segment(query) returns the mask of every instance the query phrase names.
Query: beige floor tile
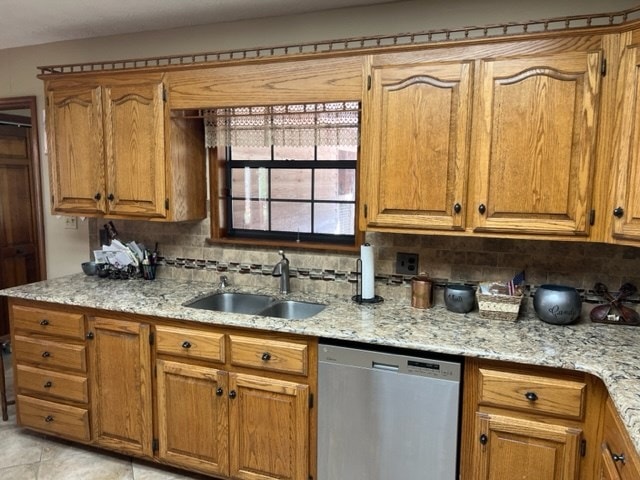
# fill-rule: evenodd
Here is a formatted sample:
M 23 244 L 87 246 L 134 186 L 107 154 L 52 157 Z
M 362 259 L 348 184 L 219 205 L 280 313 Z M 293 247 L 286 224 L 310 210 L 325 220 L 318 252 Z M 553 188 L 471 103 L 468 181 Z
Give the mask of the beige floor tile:
M 13 428 L 6 428 L 0 431 L 0 444 L 3 446 L 0 449 L 0 468 L 4 468 L 22 465 L 32 464 L 40 461 L 43 448 L 43 440 L 41 436 L 25 432 L 23 430 L 13 426 Z
M 0 469 L 0 477 L 4 480 L 37 480 L 37 475 L 39 464 L 35 463 L 36 464 L 25 465 L 21 465 L 13 467 L 5 468 Z
M 70 447 L 58 449 L 57 454 L 49 460 L 41 462 L 38 474 L 38 480 L 133 480 L 131 461 L 127 458 L 114 456 L 85 450 L 80 448 Z
M 169 467 L 140 462 L 134 460 L 133 467 L 134 480 L 195 480 L 212 479 L 208 477 L 191 473 L 177 469 L 173 469 Z

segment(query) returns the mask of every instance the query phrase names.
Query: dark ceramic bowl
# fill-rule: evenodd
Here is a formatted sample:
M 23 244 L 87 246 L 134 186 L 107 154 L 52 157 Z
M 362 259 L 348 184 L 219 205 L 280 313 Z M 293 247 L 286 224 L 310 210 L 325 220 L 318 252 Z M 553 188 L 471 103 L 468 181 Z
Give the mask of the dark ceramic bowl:
M 475 306 L 475 289 L 471 286 L 459 284 L 454 284 L 445 286 L 444 297 L 446 308 L 450 311 L 458 313 L 469 313 Z
M 573 287 L 558 285 L 546 284 L 538 287 L 535 293 L 533 303 L 534 309 L 538 317 L 549 324 L 564 325 L 570 324 L 579 319 L 581 311 L 581 298 L 579 292 Z
M 95 275 L 96 275 L 98 270 L 97 268 L 97 264 L 92 261 L 88 261 L 90 262 L 85 262 L 81 264 L 82 269 L 85 274 L 90 276 Z

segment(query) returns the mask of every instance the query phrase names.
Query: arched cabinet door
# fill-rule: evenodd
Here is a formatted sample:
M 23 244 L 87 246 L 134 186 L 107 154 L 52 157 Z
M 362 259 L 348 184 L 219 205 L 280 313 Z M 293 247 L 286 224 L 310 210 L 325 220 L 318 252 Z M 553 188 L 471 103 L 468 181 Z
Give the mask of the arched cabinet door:
M 597 119 L 601 74 L 602 53 L 597 50 L 480 60 L 478 70 L 479 81 L 473 121 L 472 150 L 472 167 L 475 176 L 472 212 L 473 231 L 570 236 L 588 236 L 593 181 L 591 177 L 594 163 Z
M 371 87 L 365 94 L 362 128 L 361 187 L 360 225 L 369 230 L 387 231 L 394 230 L 415 231 L 446 230 L 462 230 L 465 224 L 467 175 L 469 154 L 468 133 L 470 127 L 473 69 L 473 62 L 432 62 L 375 65 L 375 59 L 369 78 Z

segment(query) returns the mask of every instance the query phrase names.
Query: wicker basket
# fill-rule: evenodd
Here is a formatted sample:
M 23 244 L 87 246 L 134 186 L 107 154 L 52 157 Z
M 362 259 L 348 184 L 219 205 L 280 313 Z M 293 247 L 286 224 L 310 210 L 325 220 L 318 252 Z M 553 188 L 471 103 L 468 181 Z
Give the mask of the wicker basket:
M 485 294 L 478 291 L 477 295 L 479 310 L 479 315 L 483 318 L 498 320 L 515 321 L 518 317 L 523 295 L 517 295 Z

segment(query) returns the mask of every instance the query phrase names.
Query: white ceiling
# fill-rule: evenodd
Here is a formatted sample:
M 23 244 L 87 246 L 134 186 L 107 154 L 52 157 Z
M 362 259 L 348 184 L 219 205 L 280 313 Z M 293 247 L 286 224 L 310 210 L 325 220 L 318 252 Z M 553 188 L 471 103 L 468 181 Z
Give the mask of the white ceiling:
M 265 17 L 315 12 L 339 8 L 387 3 L 400 0 L 0 0 L 0 49 L 76 39 L 224 22 Z

